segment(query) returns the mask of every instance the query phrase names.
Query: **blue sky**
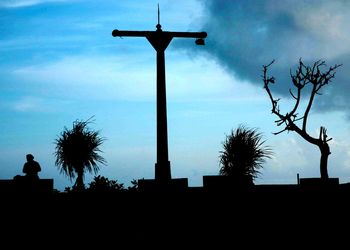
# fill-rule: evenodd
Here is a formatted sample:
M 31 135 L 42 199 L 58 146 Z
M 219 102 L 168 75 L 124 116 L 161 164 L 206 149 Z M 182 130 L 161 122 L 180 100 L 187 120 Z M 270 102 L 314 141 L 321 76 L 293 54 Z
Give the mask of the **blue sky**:
M 300 57 L 308 61 L 324 59 L 331 63 L 343 63 L 332 84 L 319 99 L 310 117 L 309 132 L 316 137 L 320 125 L 328 127 L 328 133 L 333 139 L 330 144 L 332 153 L 329 159 L 329 172 L 331 177 L 339 177 L 342 183 L 350 180 L 350 144 L 347 139 L 350 128 L 348 124 L 349 108 L 347 101 L 349 91 L 347 71 L 350 49 L 343 44 L 349 44 L 349 28 L 346 24 L 349 18 L 350 6 L 342 1 L 318 1 L 318 5 L 311 6 L 312 1 L 300 1 L 304 8 L 296 8 L 292 0 L 279 4 L 266 0 L 257 5 L 252 1 L 209 1 L 183 0 L 177 1 L 127 0 L 123 1 L 69 0 L 5 0 L 0 3 L 0 143 L 0 178 L 7 179 L 21 173 L 26 153 L 32 153 L 42 166 L 41 178 L 55 178 L 55 188 L 62 190 L 73 183 L 58 171 L 54 163 L 54 141 L 65 126 L 69 128 L 76 119 L 85 120 L 93 116 L 95 121 L 90 127 L 101 131 L 101 135 L 107 139 L 102 148 L 108 166 L 101 166 L 100 174 L 128 185 L 132 179 L 153 178 L 156 155 L 155 52 L 145 38 L 115 38 L 111 36 L 112 29 L 129 30 L 155 30 L 158 1 L 161 8 L 161 22 L 163 30 L 180 31 L 207 31 L 206 46 L 196 46 L 193 39 L 174 39 L 166 51 L 169 151 L 173 177 L 188 177 L 190 186 L 201 186 L 203 175 L 217 174 L 219 169 L 218 157 L 222 142 L 231 129 L 243 123 L 249 127 L 257 127 L 274 151 L 274 157 L 267 162 L 257 183 L 295 183 L 297 172 L 303 177 L 319 177 L 319 155 L 316 147 L 305 142 L 293 133 L 272 136 L 277 129 L 274 124 L 275 117 L 270 114 L 271 107 L 260 78 L 262 65 L 276 59 L 272 71 L 284 81 L 275 88 L 276 95 L 282 95 L 285 110 L 291 102 L 282 90 L 288 82 L 289 68 L 294 66 Z M 93 176 L 86 175 L 85 182 L 89 182 Z

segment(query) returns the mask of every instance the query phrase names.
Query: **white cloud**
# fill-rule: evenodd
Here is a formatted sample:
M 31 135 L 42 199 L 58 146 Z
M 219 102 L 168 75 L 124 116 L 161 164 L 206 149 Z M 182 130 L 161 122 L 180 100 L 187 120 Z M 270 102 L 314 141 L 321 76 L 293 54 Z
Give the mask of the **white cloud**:
M 59 48 L 65 44 L 72 43 L 78 43 L 84 42 L 90 38 L 87 36 L 81 35 L 77 35 L 53 36 L 49 37 L 46 35 L 42 36 L 38 35 L 36 36 L 32 36 L 23 38 L 7 39 L 0 41 L 0 50 L 6 52 L 10 50 L 20 50 L 41 49 L 39 50 L 48 49 L 53 49 Z
M 267 160 L 262 171 L 261 170 L 262 175 L 255 181 L 259 184 L 269 184 L 276 183 L 297 184 L 297 173 L 300 173 L 300 178 L 315 177 L 319 177 L 319 151 L 315 146 L 308 143 L 295 134 L 281 134 L 277 136 L 269 138 L 267 142 L 272 148 L 274 154 L 272 158 Z
M 264 184 L 271 183 L 296 183 L 296 176 L 299 172 L 300 178 L 317 177 L 321 176 L 319 168 L 321 154 L 317 146 L 308 143 L 297 134 L 292 132 L 290 133 L 284 133 L 277 136 L 270 136 L 267 142 L 272 148 L 274 153 L 274 157 L 266 162 L 261 178 L 256 181 Z M 330 177 L 335 177 L 339 178 L 341 183 L 348 182 L 350 181 L 350 143 L 343 135 L 349 133 L 349 128 L 343 127 L 339 127 L 339 124 L 345 123 L 345 118 L 334 119 L 335 116 L 329 116 L 327 120 L 335 119 L 335 120 L 328 125 L 330 135 L 334 138 L 329 143 L 331 153 L 328 159 L 328 172 Z M 325 116 L 316 116 L 311 119 L 318 124 L 325 119 Z M 313 127 L 310 131 L 315 132 L 317 129 Z M 310 134 L 317 137 L 317 132 Z
M 332 158 L 336 158 L 338 159 L 337 163 L 336 163 L 340 170 L 348 172 L 346 176 L 350 177 L 350 144 L 346 138 L 341 138 L 337 139 L 334 139 L 329 142 L 330 148 L 331 148 L 331 152 L 330 159 Z
M 153 93 L 152 84 L 155 80 L 154 70 L 148 66 L 144 67 L 144 62 L 138 62 L 137 58 L 129 60 L 127 57 L 80 57 L 66 57 L 61 60 L 41 65 L 36 65 L 19 68 L 13 71 L 13 74 L 20 79 L 31 79 L 30 82 L 41 86 L 41 89 L 45 89 L 50 92 L 58 94 L 62 97 L 86 98 L 87 95 L 91 99 L 107 99 L 114 98 L 127 99 L 148 98 Z
M 202 28 L 208 32 L 206 50 L 218 60 L 227 70 L 243 79 L 248 79 L 253 83 L 262 86 L 261 75 L 262 65 L 268 64 L 272 59 L 276 59 L 276 63 L 270 67 L 269 72 L 277 79 L 274 87 L 274 91 L 289 96 L 288 89 L 285 84 L 291 84 L 289 73 L 290 68 L 295 69 L 301 57 L 307 65 L 317 60 L 325 60 L 328 65 L 321 70 L 325 72 L 330 65 L 343 64 L 337 71 L 335 79 L 330 86 L 322 89 L 324 96 L 313 105 L 320 111 L 340 110 L 349 112 L 350 108 L 349 102 L 343 101 L 349 99 L 349 70 L 350 50 L 348 45 L 350 41 L 350 2 L 342 0 L 327 1 L 323 0 L 317 0 L 299 1 L 293 0 L 277 1 L 273 0 L 259 1 L 250 0 L 240 1 L 237 9 L 237 1 L 229 0 L 202 0 L 208 15 L 204 15 L 205 23 Z
M 65 100 L 58 99 L 47 97 L 49 96 L 43 96 L 38 93 L 37 95 L 23 96 L 13 100 L 5 102 L 5 107 L 10 110 L 13 111 L 25 113 L 25 112 L 36 113 L 40 112 L 41 113 L 49 113 L 56 112 L 62 106 L 69 105 L 70 103 L 69 101 Z
M 73 97 L 73 93 L 76 98 L 102 99 L 139 100 L 154 100 L 156 91 L 156 75 L 154 55 L 147 52 L 147 55 L 121 55 L 117 57 L 92 57 L 86 56 L 66 57 L 61 60 L 49 63 L 45 65 L 36 65 L 19 68 L 11 72 L 20 80 L 29 79 L 32 84 L 40 85 L 39 87 L 41 91 L 45 90 L 51 93 L 59 94 L 60 96 Z M 198 57 L 192 60 L 185 55 L 170 54 L 166 64 L 167 72 L 167 93 L 170 101 L 207 100 L 213 100 L 220 101 L 224 100 L 241 101 L 247 100 L 254 101 L 265 99 L 265 96 L 259 97 L 258 91 L 249 84 L 239 83 L 222 70 L 219 65 L 205 58 Z
M 45 3 L 58 2 L 68 2 L 72 0 L 2 0 L 1 4 L 0 2 L 0 7 L 8 8 L 12 8 L 25 7 L 36 5 Z
M 298 34 L 294 34 L 294 36 L 288 40 L 303 50 L 301 54 L 305 55 L 309 55 L 310 59 L 317 58 L 320 54 L 329 59 L 332 59 L 340 55 L 349 53 L 350 49 L 347 45 L 350 41 L 350 37 L 349 33 L 350 29 L 348 24 L 350 21 L 350 4 L 346 1 L 318 1 L 305 1 L 301 4 L 295 4 L 294 1 L 276 3 L 273 1 L 270 6 L 273 12 L 280 13 L 280 11 L 288 13 L 293 19 L 295 23 L 301 32 Z M 304 47 L 299 45 L 305 43 Z M 310 44 L 312 45 L 310 50 Z
M 14 110 L 22 112 L 31 111 L 37 111 L 43 108 L 43 103 L 42 99 L 35 97 L 24 97 L 16 102 L 13 106 Z

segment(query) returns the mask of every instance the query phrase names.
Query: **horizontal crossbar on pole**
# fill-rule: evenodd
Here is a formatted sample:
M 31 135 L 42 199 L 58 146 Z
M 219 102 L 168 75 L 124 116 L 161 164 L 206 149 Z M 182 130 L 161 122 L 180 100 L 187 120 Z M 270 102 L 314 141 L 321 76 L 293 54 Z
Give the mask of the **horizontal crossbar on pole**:
M 169 36 L 173 37 L 192 38 L 205 38 L 207 37 L 207 33 L 205 32 L 178 32 L 158 31 L 128 31 L 118 30 L 116 29 L 112 31 L 112 36 L 115 37 L 120 36 L 120 37 L 124 36 L 135 37 L 146 37 L 152 35 L 158 34 L 160 33 Z

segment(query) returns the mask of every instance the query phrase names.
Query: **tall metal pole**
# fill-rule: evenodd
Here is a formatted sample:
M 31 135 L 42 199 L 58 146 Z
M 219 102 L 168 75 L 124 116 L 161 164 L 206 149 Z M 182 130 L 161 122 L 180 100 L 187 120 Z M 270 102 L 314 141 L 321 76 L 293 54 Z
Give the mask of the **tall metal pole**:
M 155 165 L 155 179 L 160 180 L 167 180 L 171 179 L 170 162 L 168 158 L 168 144 L 167 121 L 167 116 L 166 93 L 166 89 L 165 66 L 165 51 L 161 50 L 162 51 L 157 51 L 157 109 L 157 162 Z
M 153 46 L 157 52 L 157 117 L 157 161 L 155 164 L 155 179 L 162 181 L 171 180 L 171 175 L 170 162 L 168 156 L 168 144 L 167 121 L 166 91 L 165 61 L 165 50 L 168 45 L 171 41 L 171 38 L 163 39 L 147 37 L 147 38 Z M 158 35 L 162 33 L 160 22 L 160 18 L 159 3 L 158 5 L 158 23 L 156 26 Z M 152 44 L 162 44 L 162 42 L 156 42 L 162 39 L 165 44 L 156 46 Z
M 167 121 L 166 91 L 165 62 L 165 51 L 173 37 L 192 38 L 197 38 L 196 44 L 200 45 L 204 45 L 203 38 L 207 37 L 207 32 L 166 32 L 162 31 L 159 21 L 159 13 L 158 15 L 158 24 L 156 25 L 157 31 L 125 31 L 113 30 L 112 35 L 115 37 L 129 36 L 130 37 L 146 37 L 157 52 L 157 124 L 157 161 L 155 165 L 155 179 L 161 182 L 165 182 L 171 180 L 171 175 L 170 162 L 168 158 L 168 144 Z

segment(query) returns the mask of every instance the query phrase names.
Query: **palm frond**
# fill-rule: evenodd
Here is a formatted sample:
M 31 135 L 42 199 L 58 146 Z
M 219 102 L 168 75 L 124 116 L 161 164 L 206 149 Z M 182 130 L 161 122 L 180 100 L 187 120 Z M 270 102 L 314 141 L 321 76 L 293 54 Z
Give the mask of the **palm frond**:
M 251 176 L 253 179 L 258 177 L 260 173 L 260 170 L 265 162 L 266 158 L 271 158 L 272 154 L 272 151 L 270 147 L 264 145 L 265 141 L 262 140 L 262 134 L 256 129 L 249 129 L 242 125 L 240 125 L 236 130 L 232 130 L 223 143 L 223 149 L 220 153 L 220 163 L 221 167 L 219 172 L 221 175 L 232 176 Z
M 85 121 L 78 121 L 78 120 L 73 123 L 73 128 L 69 129 L 65 127 L 63 131 L 55 141 L 56 146 L 54 155 L 56 156 L 55 164 L 60 170 L 60 172 L 66 175 L 71 179 L 75 177 L 80 172 L 87 172 L 96 174 L 99 170 L 99 163 L 106 164 L 105 159 L 98 153 L 101 153 L 100 147 L 105 139 L 100 136 L 99 131 L 92 131 L 87 127 L 90 122 L 89 120 Z

